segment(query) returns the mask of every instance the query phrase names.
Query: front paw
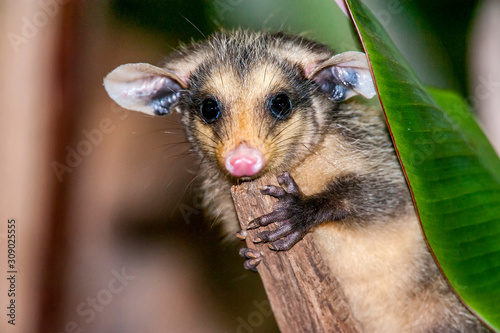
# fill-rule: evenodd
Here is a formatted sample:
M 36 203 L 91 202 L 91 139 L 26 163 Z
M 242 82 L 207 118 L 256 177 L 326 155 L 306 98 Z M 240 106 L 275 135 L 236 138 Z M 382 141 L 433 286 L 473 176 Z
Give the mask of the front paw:
M 315 208 L 302 193 L 297 185 L 289 173 L 285 172 L 277 177 L 278 182 L 281 186 L 275 186 L 269 185 L 261 189 L 262 194 L 276 197 L 278 200 L 273 207 L 273 212 L 250 221 L 248 225 L 247 229 L 253 229 L 273 223 L 278 223 L 278 229 L 271 231 L 266 231 L 256 234 L 255 243 L 265 242 L 269 242 L 269 247 L 274 250 L 281 250 L 285 251 L 290 249 L 305 236 L 314 224 L 314 212 Z

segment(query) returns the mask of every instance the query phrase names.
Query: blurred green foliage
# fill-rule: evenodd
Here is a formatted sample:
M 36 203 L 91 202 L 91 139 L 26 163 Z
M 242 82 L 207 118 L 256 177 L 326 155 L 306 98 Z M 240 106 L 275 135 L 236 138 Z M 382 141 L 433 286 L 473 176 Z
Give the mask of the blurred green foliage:
M 170 0 L 166 1 L 158 0 L 114 0 L 110 2 L 112 15 L 122 24 L 133 26 L 148 31 L 158 38 L 168 40 L 172 38 L 177 38 L 184 41 L 188 41 L 194 37 L 199 40 L 202 36 L 197 30 L 210 33 L 214 28 L 207 13 L 208 3 L 201 0 Z
M 463 0 L 459 1 L 453 0 L 420 0 L 418 1 L 412 1 L 413 5 L 418 8 L 421 17 L 439 39 L 446 51 L 451 67 L 453 73 L 456 79 L 456 84 L 453 88 L 457 88 L 459 92 L 465 95 L 468 88 L 467 69 L 467 52 L 470 27 L 473 18 L 475 14 L 475 10 L 480 1 L 476 0 Z

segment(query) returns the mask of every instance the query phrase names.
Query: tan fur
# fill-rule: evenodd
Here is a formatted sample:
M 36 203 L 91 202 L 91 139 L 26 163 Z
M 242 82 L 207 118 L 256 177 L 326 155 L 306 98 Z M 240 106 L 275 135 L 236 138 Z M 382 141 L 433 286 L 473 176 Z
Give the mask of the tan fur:
M 315 238 L 323 253 L 335 253 L 335 255 L 325 257 L 333 273 L 342 285 L 351 305 L 353 313 L 363 325 L 364 332 L 401 332 L 401 328 L 406 326 L 409 321 L 409 316 L 414 315 L 414 309 L 409 308 L 404 293 L 413 282 L 412 277 L 415 268 L 408 259 L 419 255 L 418 251 L 425 248 L 415 216 L 409 218 L 382 228 L 372 226 L 367 228 L 356 230 L 345 228 L 341 225 L 332 223 L 318 227 L 314 233 Z
M 316 53 L 312 53 L 307 49 L 301 46 L 294 43 L 289 43 L 284 45 L 286 46 L 281 45 L 278 47 L 274 48 L 274 52 L 280 57 L 288 60 L 294 63 L 300 64 L 304 69 L 305 75 L 307 76 L 316 68 L 318 64 L 330 58 L 331 54 L 327 53 L 328 52 L 318 54 Z
M 316 150 L 294 169 L 290 171 L 295 180 L 300 186 L 302 192 L 306 195 L 311 195 L 321 192 L 325 187 L 328 181 L 334 179 L 338 176 L 344 174 L 346 169 L 354 172 L 365 171 L 365 166 L 357 159 L 352 156 L 352 153 L 339 137 L 333 135 L 326 138 L 319 148 Z

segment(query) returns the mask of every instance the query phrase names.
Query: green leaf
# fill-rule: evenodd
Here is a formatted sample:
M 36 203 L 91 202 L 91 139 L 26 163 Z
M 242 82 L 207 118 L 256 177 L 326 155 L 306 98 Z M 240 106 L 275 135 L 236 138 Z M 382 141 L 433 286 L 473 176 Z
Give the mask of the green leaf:
M 427 240 L 446 277 L 466 304 L 494 329 L 500 330 L 500 160 L 476 122 L 463 99 L 454 93 L 425 87 L 419 81 L 374 16 L 358 0 L 347 0 L 370 61 L 381 101 L 400 159 L 408 180 Z

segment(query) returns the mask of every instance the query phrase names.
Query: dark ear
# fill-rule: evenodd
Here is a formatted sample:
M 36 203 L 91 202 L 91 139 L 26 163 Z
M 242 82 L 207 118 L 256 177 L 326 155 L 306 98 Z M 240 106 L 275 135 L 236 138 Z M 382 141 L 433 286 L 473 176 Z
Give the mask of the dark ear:
M 104 80 L 104 87 L 111 98 L 122 107 L 128 109 L 143 112 L 152 115 L 165 115 L 171 113 L 173 107 L 180 97 L 181 90 L 187 88 L 187 78 L 183 80 L 174 73 L 165 69 L 142 63 L 128 64 L 120 66 L 107 75 Z
M 315 68 L 311 72 L 307 77 L 317 83 L 322 91 L 328 94 L 329 98 L 336 102 L 340 102 L 358 94 L 368 99 L 372 98 L 376 93 L 369 68 L 367 63 L 365 54 L 361 52 L 346 52 L 337 55 L 321 63 Z

